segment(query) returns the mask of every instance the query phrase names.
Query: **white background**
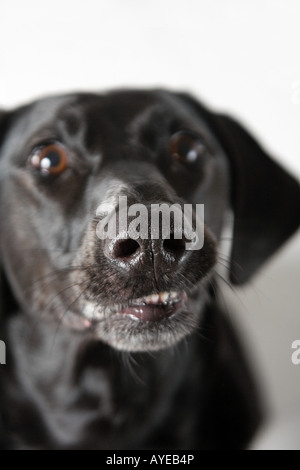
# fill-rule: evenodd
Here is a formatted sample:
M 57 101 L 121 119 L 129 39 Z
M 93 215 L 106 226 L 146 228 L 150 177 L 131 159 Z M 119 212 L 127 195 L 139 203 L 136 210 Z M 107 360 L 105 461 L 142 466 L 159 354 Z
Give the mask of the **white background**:
M 1 0 L 0 11 L 0 107 L 9 108 L 48 93 L 78 90 L 102 90 L 125 86 L 148 87 L 161 86 L 172 89 L 189 91 L 213 107 L 233 114 L 244 122 L 279 161 L 299 178 L 300 174 L 300 26 L 300 2 L 296 0 L 205 0 L 150 0 L 84 0 L 42 2 L 35 0 Z M 270 427 L 255 445 L 262 447 L 300 446 L 300 438 L 293 426 L 300 426 L 300 367 L 291 364 L 291 342 L 300 338 L 300 239 L 298 233 L 249 286 L 226 295 L 235 301 L 238 313 L 237 319 L 265 390 L 270 412 Z

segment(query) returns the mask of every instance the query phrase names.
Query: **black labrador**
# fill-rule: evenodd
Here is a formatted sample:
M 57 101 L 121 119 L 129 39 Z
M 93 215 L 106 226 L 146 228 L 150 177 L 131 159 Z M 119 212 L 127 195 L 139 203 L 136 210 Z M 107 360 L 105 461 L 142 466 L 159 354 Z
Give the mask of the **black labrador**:
M 155 90 L 120 90 L 104 94 L 83 93 L 46 98 L 12 111 L 0 113 L 0 203 L 1 295 L 0 338 L 7 346 L 7 364 L 0 366 L 0 440 L 2 449 L 244 449 L 261 422 L 262 412 L 257 391 L 239 343 L 218 299 L 215 269 L 222 230 L 229 210 L 234 212 L 233 238 L 229 269 L 231 284 L 243 284 L 296 231 L 300 221 L 300 186 L 286 171 L 273 161 L 243 127 L 230 118 L 210 111 L 187 94 Z M 108 214 L 98 212 L 99 205 L 108 204 L 118 213 L 120 196 L 127 197 L 129 205 L 142 204 L 148 209 L 154 204 L 192 205 L 193 225 L 196 204 L 204 204 L 204 243 L 201 249 L 187 249 L 186 232 L 175 233 L 174 213 L 170 220 L 170 237 L 134 237 L 118 222 L 114 236 L 98 237 L 97 226 Z

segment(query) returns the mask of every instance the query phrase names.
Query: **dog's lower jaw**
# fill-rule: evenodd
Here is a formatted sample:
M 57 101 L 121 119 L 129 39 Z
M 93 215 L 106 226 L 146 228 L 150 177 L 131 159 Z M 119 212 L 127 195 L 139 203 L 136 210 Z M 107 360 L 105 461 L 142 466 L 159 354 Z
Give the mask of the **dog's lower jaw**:
M 136 352 L 150 352 L 157 351 L 175 346 L 178 342 L 192 333 L 199 327 L 199 322 L 206 298 L 204 294 L 200 295 L 203 289 L 200 289 L 196 299 L 184 293 L 180 294 L 175 298 L 175 293 L 169 294 L 169 303 L 154 305 L 150 303 L 142 306 L 142 299 L 136 299 L 141 303 L 139 312 L 138 307 L 134 304 L 122 307 L 111 309 L 98 307 L 96 303 L 88 302 L 83 305 L 83 314 L 88 316 L 89 320 L 92 322 L 91 331 L 94 337 L 99 339 L 110 346 L 119 351 Z M 152 302 L 152 296 L 148 296 L 147 301 Z M 153 307 L 154 312 L 147 313 Z M 168 295 L 166 292 L 162 297 Z M 161 308 L 162 313 L 158 312 Z
M 157 351 L 172 347 L 185 337 L 193 332 L 197 325 L 195 318 L 187 311 L 182 311 L 176 315 L 177 319 L 167 318 L 155 323 L 137 321 L 130 318 L 126 318 L 122 315 L 117 314 L 107 322 L 99 322 L 95 329 L 95 333 L 97 337 L 117 350 L 131 352 L 148 352 Z

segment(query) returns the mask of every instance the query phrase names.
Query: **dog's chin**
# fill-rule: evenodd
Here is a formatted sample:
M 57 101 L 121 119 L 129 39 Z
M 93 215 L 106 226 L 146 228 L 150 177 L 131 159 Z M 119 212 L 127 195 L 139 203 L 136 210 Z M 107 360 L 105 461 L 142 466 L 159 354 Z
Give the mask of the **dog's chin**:
M 198 324 L 200 311 L 198 302 L 198 307 L 196 311 L 193 300 L 185 293 L 166 292 L 152 295 L 141 298 L 135 299 L 125 304 L 106 307 L 102 307 L 98 304 L 90 301 L 85 302 L 82 307 L 82 316 L 91 323 L 90 330 L 93 336 L 106 343 L 118 350 L 132 352 L 156 351 L 173 346 L 196 329 Z

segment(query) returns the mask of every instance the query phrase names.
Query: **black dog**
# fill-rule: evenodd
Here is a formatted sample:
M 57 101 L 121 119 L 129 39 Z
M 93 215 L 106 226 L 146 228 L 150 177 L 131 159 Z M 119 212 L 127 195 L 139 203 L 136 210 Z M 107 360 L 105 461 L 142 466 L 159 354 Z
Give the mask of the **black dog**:
M 211 112 L 188 96 L 157 90 L 153 91 L 118 91 L 104 95 L 78 94 L 44 99 L 13 111 L 0 113 L 1 315 L 0 338 L 7 346 L 7 364 L 1 366 L 0 438 L 3 449 L 213 449 L 245 447 L 256 430 L 262 415 L 254 384 L 233 331 L 218 306 L 214 269 L 218 256 L 218 246 L 226 214 L 231 207 L 235 216 L 230 269 L 231 283 L 243 284 L 285 241 L 300 225 L 300 193 L 298 183 L 273 161 L 241 126 L 229 118 Z M 204 247 L 199 250 L 186 250 L 187 236 L 176 237 L 173 217 L 169 238 L 135 238 L 118 226 L 115 237 L 102 240 L 97 236 L 97 227 L 103 216 L 96 211 L 100 204 L 111 203 L 119 212 L 119 196 L 127 196 L 129 204 L 141 203 L 149 208 L 153 204 L 205 204 Z

